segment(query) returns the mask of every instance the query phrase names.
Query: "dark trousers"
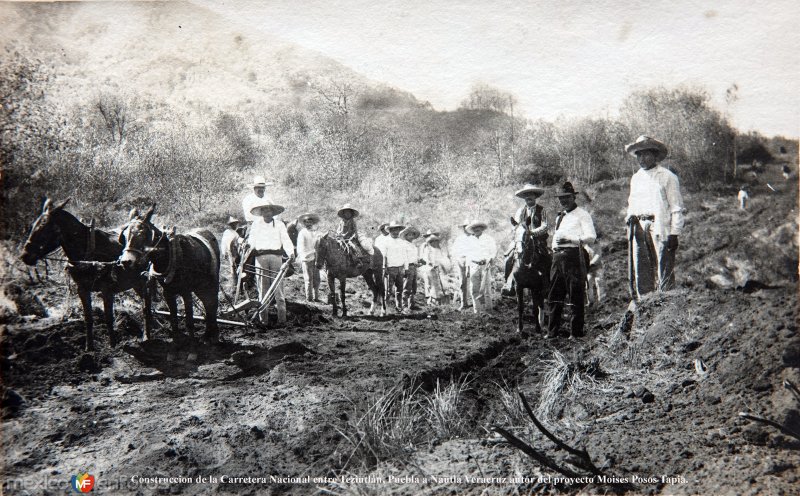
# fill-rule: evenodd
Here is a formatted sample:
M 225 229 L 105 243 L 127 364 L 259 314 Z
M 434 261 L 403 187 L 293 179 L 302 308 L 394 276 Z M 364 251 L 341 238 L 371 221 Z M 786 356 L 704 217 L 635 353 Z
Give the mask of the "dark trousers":
M 395 302 L 395 306 L 398 310 L 402 308 L 402 299 L 404 283 L 404 269 L 401 265 L 397 267 L 388 267 L 386 271 L 388 282 L 386 289 L 387 295 L 390 296 L 394 287 Z
M 560 326 L 565 303 L 570 305 L 572 310 L 570 320 L 571 335 L 575 337 L 583 336 L 584 318 L 585 278 L 582 274 L 581 267 L 580 253 L 578 248 L 568 248 L 555 251 L 552 259 L 550 288 L 548 293 L 549 309 L 549 319 L 548 334 L 555 334 Z

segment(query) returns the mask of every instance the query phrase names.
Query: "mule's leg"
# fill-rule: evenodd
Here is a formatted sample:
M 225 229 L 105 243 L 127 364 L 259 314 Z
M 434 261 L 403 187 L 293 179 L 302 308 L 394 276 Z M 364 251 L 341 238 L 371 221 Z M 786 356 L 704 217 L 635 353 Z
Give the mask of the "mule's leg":
M 329 301 L 333 307 L 333 316 L 336 317 L 338 311 L 336 297 L 336 291 L 335 278 L 332 272 L 329 267 L 327 273 L 327 277 L 329 293 Z
M 219 342 L 219 332 L 217 320 L 217 315 L 219 303 L 218 300 L 218 293 L 214 288 L 198 295 L 203 305 L 205 311 L 206 329 L 203 338 L 211 342 Z
M 192 293 L 191 291 L 181 294 L 184 305 L 185 317 L 185 323 L 187 331 L 190 336 L 194 336 L 194 326 L 193 313 L 194 313 Z
M 114 328 L 114 293 L 109 291 L 104 291 L 101 293 L 104 304 L 104 318 L 111 346 L 114 347 L 117 343 L 117 337 Z
M 383 317 L 386 315 L 386 281 L 383 270 L 379 268 L 374 273 L 375 280 L 376 284 L 376 288 L 378 292 L 378 296 L 380 305 L 380 316 Z
M 544 305 L 543 298 L 540 292 L 535 288 L 531 289 L 532 303 L 532 307 L 534 320 L 535 332 L 540 333 L 544 324 Z
M 165 287 L 163 292 L 166 303 L 169 309 L 170 317 L 169 316 L 172 333 L 172 337 L 174 338 L 178 335 L 179 331 L 179 323 L 177 315 L 178 308 L 177 307 L 177 295 L 173 290 L 169 290 Z
M 347 309 L 345 299 L 346 277 L 342 277 L 340 280 L 341 308 L 342 306 L 342 317 L 346 317 L 347 315 Z
M 78 290 L 80 300 L 83 308 L 85 325 L 85 351 L 94 351 L 93 321 L 91 299 L 91 293 L 88 289 L 84 289 L 79 287 Z
M 378 299 L 377 289 L 375 281 L 375 275 L 373 269 L 369 269 L 363 273 L 363 277 L 368 287 L 372 294 L 372 302 L 369 311 L 369 315 L 374 315 L 377 301 Z
M 516 292 L 518 311 L 518 323 L 517 332 L 522 333 L 524 325 L 523 323 L 524 319 L 524 295 L 525 293 L 524 288 L 517 284 L 516 287 Z
M 144 328 L 140 337 L 141 341 L 147 341 L 150 337 L 152 325 L 152 314 L 151 299 L 152 297 L 147 282 L 141 286 L 135 289 L 138 296 L 142 299 L 143 305 L 143 310 Z

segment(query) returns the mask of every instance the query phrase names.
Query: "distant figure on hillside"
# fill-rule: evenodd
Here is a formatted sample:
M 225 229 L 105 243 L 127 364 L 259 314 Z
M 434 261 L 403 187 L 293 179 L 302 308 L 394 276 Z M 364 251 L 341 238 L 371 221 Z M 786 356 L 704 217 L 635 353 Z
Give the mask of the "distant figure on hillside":
M 268 197 L 265 193 L 267 186 L 272 186 L 273 182 L 267 182 L 263 176 L 259 175 L 254 176 L 252 185 L 253 191 L 245 196 L 242 202 L 242 206 L 244 214 L 244 218 L 246 222 L 252 222 L 258 218 L 251 213 L 251 210 L 254 205 L 270 201 Z
M 468 279 L 467 248 L 470 242 L 471 235 L 467 232 L 466 227 L 470 224 L 470 220 L 466 220 L 457 226 L 459 231 L 455 238 L 450 250 L 452 255 L 455 266 L 458 270 L 460 303 L 459 310 L 463 310 L 471 306 L 468 295 Z
M 590 245 L 596 241 L 596 234 L 591 215 L 585 210 L 579 207 L 575 201 L 577 192 L 570 182 L 565 182 L 555 195 L 564 209 L 557 216 L 552 244 L 553 254 L 550 275 L 550 286 L 547 299 L 549 307 L 549 323 L 546 338 L 557 337 L 560 327 L 564 306 L 568 304 L 571 308 L 570 325 L 570 337 L 575 338 L 584 336 L 585 290 L 588 270 L 584 253 L 581 247 Z
M 242 244 L 244 240 L 240 235 L 238 231 L 239 220 L 229 215 L 226 228 L 221 236 L 220 245 L 220 257 L 223 262 L 223 266 L 228 268 L 230 280 L 227 282 L 230 289 L 235 290 L 237 275 L 237 266 L 239 255 L 239 248 Z
M 297 236 L 296 249 L 297 257 L 301 263 L 303 276 L 306 301 L 312 302 L 319 302 L 320 271 L 316 266 L 316 251 L 318 239 L 314 232 L 314 228 L 321 218 L 313 213 L 305 213 L 297 219 L 299 230 Z
M 511 295 L 515 293 L 513 274 L 516 258 L 515 254 L 522 252 L 516 249 L 516 244 L 521 242 L 525 237 L 526 232 L 530 232 L 533 237 L 536 251 L 542 256 L 549 260 L 550 256 L 547 246 L 548 228 L 543 207 L 537 203 L 537 199 L 545 192 L 544 188 L 530 184 L 526 184 L 519 190 L 515 192 L 515 196 L 524 200 L 525 204 L 518 209 L 511 221 L 515 228 L 515 234 L 510 249 L 506 254 L 503 292 Z M 549 274 L 544 274 L 545 280 L 549 279 Z
M 791 174 L 791 170 L 789 166 L 786 164 L 784 164 L 782 168 L 782 173 L 785 180 L 789 180 Z
M 485 232 L 488 226 L 484 221 L 474 221 L 466 227 L 466 232 L 472 235 L 467 241 L 465 249 L 469 282 L 469 288 L 472 299 L 474 313 L 478 314 L 485 313 L 494 309 L 494 303 L 492 287 L 493 261 L 498 252 L 496 242 L 492 236 Z
M 628 229 L 629 265 L 629 279 L 631 296 L 637 298 L 655 290 L 668 290 L 674 285 L 674 264 L 676 251 L 678 247 L 678 238 L 684 226 L 684 206 L 678 178 L 675 174 L 658 164 L 667 156 L 667 148 L 662 142 L 646 136 L 641 136 L 633 143 L 626 145 L 625 151 L 637 159 L 640 169 L 631 177 L 627 213 L 625 221 Z
M 746 210 L 748 206 L 750 197 L 749 194 L 749 188 L 747 185 L 743 185 L 740 189 L 737 196 L 739 204 L 739 210 Z

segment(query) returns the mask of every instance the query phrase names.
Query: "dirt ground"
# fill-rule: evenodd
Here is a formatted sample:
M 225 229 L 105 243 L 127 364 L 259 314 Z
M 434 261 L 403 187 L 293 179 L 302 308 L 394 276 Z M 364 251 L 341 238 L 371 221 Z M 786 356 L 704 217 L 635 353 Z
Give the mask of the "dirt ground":
M 291 303 L 289 325 L 264 331 L 224 326 L 222 345 L 210 347 L 189 336 L 173 341 L 162 327 L 149 342 L 139 342 L 140 322 L 136 302 L 123 295 L 117 325 L 127 340 L 112 350 L 102 324 L 96 324 L 98 350 L 90 356 L 83 352 L 83 325 L 72 294 L 60 283 L 19 281 L 17 293 L 28 295 L 28 307 L 36 307 L 35 295 L 51 316 L 30 310 L 8 318 L 2 333 L 3 422 L 2 431 L 4 494 L 63 494 L 72 476 L 87 472 L 95 477 L 96 492 L 107 494 L 387 494 L 529 494 L 628 492 L 632 494 L 796 494 L 800 479 L 800 441 L 776 429 L 740 417 L 740 412 L 764 416 L 800 433 L 800 404 L 782 384 L 787 379 L 800 385 L 800 339 L 797 333 L 797 183 L 774 184 L 775 193 L 760 185 L 753 193 L 753 206 L 746 214 L 735 209 L 735 192 L 687 194 L 687 230 L 679 248 L 677 289 L 645 298 L 634 308 L 628 308 L 624 236 L 618 209 L 603 210 L 600 205 L 625 205 L 625 182 L 603 184 L 589 192 L 605 256 L 606 301 L 587 310 L 587 337 L 576 341 L 519 336 L 515 331 L 515 301 L 504 299 L 489 317 L 459 312 L 451 306 L 423 309 L 410 315 L 368 316 L 366 285 L 351 282 L 351 318 L 331 318 L 329 305 Z M 491 427 L 504 427 L 565 468 L 569 459 L 537 430 L 520 407 L 517 391 L 526 397 L 539 419 L 562 441 L 585 449 L 610 483 L 555 480 L 558 475 L 506 443 Z M 453 384 L 460 387 L 444 422 L 419 414 Z M 388 412 L 373 433 L 366 420 L 378 404 Z M 299 295 L 299 275 L 290 279 L 288 295 Z M 142 479 L 158 477 L 185 479 L 143 483 Z M 420 437 L 402 437 L 417 428 Z

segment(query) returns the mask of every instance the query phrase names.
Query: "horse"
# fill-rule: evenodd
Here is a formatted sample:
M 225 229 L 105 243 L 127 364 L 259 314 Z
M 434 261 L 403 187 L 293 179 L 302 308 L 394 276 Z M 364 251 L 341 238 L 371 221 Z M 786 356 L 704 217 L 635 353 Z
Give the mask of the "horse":
M 365 263 L 361 265 L 354 263 L 349 250 L 348 241 L 330 232 L 321 237 L 316 250 L 316 265 L 318 269 L 326 268 L 329 291 L 329 301 L 333 306 L 333 315 L 337 316 L 338 311 L 335 290 L 335 280 L 339 279 L 342 310 L 342 317 L 347 317 L 347 310 L 345 299 L 346 279 L 354 277 L 363 276 L 373 296 L 373 300 L 369 311 L 370 315 L 374 315 L 376 303 L 380 305 L 380 316 L 386 316 L 385 290 L 383 276 L 383 256 L 378 248 L 374 248 L 374 255 Z
M 522 334 L 523 330 L 524 289 L 529 289 L 532 297 L 533 313 L 536 332 L 541 332 L 541 327 L 544 323 L 544 302 L 549 281 L 549 267 L 550 263 L 549 256 L 537 249 L 537 241 L 532 232 L 523 225 L 516 226 L 517 236 L 521 236 L 523 242 L 515 244 L 515 252 L 516 262 L 512 273 L 516 288 L 518 315 L 518 322 L 517 331 Z
M 170 235 L 158 229 L 151 221 L 155 205 L 142 216 L 135 211 L 131 212 L 128 223 L 120 235 L 119 240 L 124 246 L 119 260 L 123 267 L 129 267 L 150 261 L 151 267 L 150 273 L 154 275 L 163 289 L 164 297 L 169 308 L 173 338 L 178 336 L 177 295 L 181 296 L 184 303 L 186 327 L 190 335 L 194 335 L 193 308 L 193 292 L 200 300 L 205 310 L 206 328 L 203 338 L 212 342 L 219 342 L 219 333 L 217 321 L 220 259 L 219 245 L 214 235 L 207 230 L 197 229 L 185 235 Z
M 45 200 L 41 214 L 34 222 L 20 257 L 25 264 L 32 266 L 60 246 L 68 259 L 66 270 L 76 285 L 83 309 L 86 335 L 85 351 L 94 351 L 94 342 L 92 308 L 92 292 L 100 292 L 104 303 L 104 315 L 111 346 L 116 346 L 117 338 L 114 329 L 113 307 L 115 294 L 132 288 L 144 302 L 146 319 L 142 340 L 149 339 L 152 326 L 150 315 L 151 297 L 146 278 L 137 270 L 126 270 L 115 264 L 123 249 L 117 235 L 84 224 L 64 209 L 70 198 L 55 206 L 49 198 Z

